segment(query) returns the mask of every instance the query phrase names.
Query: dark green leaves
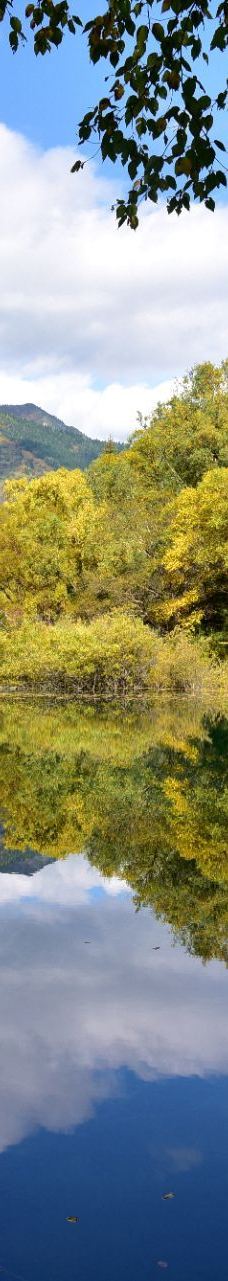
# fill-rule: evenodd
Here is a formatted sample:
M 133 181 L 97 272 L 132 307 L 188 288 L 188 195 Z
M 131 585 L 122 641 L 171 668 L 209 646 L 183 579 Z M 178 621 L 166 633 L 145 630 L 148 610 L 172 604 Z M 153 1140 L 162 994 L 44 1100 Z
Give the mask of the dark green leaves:
M 148 26 L 142 25 L 138 27 L 137 34 L 137 38 L 135 50 L 135 54 L 134 56 L 138 59 L 142 58 L 145 53 L 149 31 Z
M 84 168 L 84 163 L 79 160 L 77 160 L 74 164 L 71 169 L 71 173 L 79 172 L 79 170 Z
M 25 17 L 29 22 L 31 30 L 34 32 L 34 50 L 35 54 L 44 54 L 51 49 L 52 45 L 58 47 L 62 41 L 65 27 L 74 35 L 77 26 L 82 27 L 82 20 L 78 15 L 70 13 L 68 0 L 61 0 L 57 3 L 53 3 L 53 0 L 41 0 L 40 4 L 30 3 L 26 6 L 25 13 Z M 23 31 L 21 22 L 16 18 L 10 18 L 11 31 L 9 37 L 10 44 L 15 52 L 20 39 L 25 40 L 25 36 Z
M 224 51 L 226 47 L 227 41 L 227 35 L 224 30 L 222 26 L 219 26 L 214 34 L 211 44 L 211 50 L 217 48 L 222 51 Z
M 191 198 L 205 202 L 212 213 L 214 206 L 213 191 L 226 184 L 225 174 L 215 166 L 216 146 L 223 149 L 222 141 L 214 145 L 210 136 L 214 121 L 212 102 L 196 72 L 195 66 L 199 57 L 208 58 L 199 29 L 206 18 L 210 21 L 208 0 L 197 0 L 191 8 L 186 0 L 184 5 L 178 0 L 163 0 L 161 7 L 163 22 L 157 20 L 149 26 L 140 21 L 142 6 L 140 2 L 131 10 L 128 0 L 113 0 L 107 12 L 89 23 L 89 42 L 97 58 L 106 57 L 112 65 L 118 65 L 118 77 L 110 84 L 109 103 L 114 115 L 101 118 L 99 111 L 89 129 L 89 134 L 99 133 L 102 157 L 108 156 L 114 163 L 118 156 L 127 167 L 132 186 L 127 197 L 117 201 L 116 214 L 119 227 L 126 221 L 134 230 L 138 224 L 137 205 L 144 198 L 156 203 L 159 197 L 166 195 L 168 212 L 189 210 Z M 218 108 L 223 111 L 227 100 L 224 88 L 217 101 Z M 129 39 L 133 15 L 134 37 L 129 53 Z M 148 9 L 153 17 L 153 0 L 149 0 Z M 161 98 L 166 104 L 165 112 L 161 115 Z M 82 141 L 83 121 L 80 126 L 79 136 Z M 220 30 L 222 15 L 218 13 Z M 84 140 L 88 139 L 88 124 L 87 131 Z
M 152 27 L 152 33 L 155 39 L 161 43 L 163 41 L 164 35 L 164 30 L 163 26 L 159 23 L 155 22 Z
M 19 40 L 25 41 L 25 37 L 23 34 L 21 21 L 16 17 L 10 17 L 10 26 L 11 28 L 9 36 L 9 42 L 13 52 L 17 51 L 19 43 Z
M 86 112 L 79 126 L 78 136 L 79 146 L 98 139 L 103 161 L 107 157 L 114 163 L 120 157 L 122 165 L 127 166 L 131 184 L 128 196 L 117 201 L 116 214 L 119 226 L 125 221 L 135 229 L 138 221 L 137 206 L 143 197 L 155 203 L 166 194 L 168 212 L 187 210 L 191 200 L 205 201 L 207 208 L 213 211 L 215 202 L 211 194 L 221 186 L 226 187 L 226 172 L 216 168 L 216 150 L 225 151 L 223 139 L 211 140 L 215 109 L 225 113 L 228 99 L 228 86 L 223 83 L 214 103 L 201 81 L 203 62 L 212 63 L 213 50 L 224 52 L 228 41 L 227 0 L 220 1 L 215 15 L 211 13 L 208 0 L 167 0 L 151 0 L 147 0 L 146 12 L 143 0 L 110 0 L 106 9 L 93 17 L 83 26 L 81 16 L 70 12 L 68 0 L 41 0 L 38 4 L 30 0 L 25 10 L 25 18 L 33 33 L 35 55 L 42 55 L 61 44 L 66 31 L 73 35 L 80 26 L 88 41 L 88 57 L 94 65 L 102 59 L 106 64 L 108 72 L 104 77 L 109 90 L 92 111 Z M 9 42 L 14 53 L 25 37 L 20 17 L 14 16 L 14 0 L 0 0 L 0 21 L 9 14 Z M 209 56 L 208 51 L 208 33 L 212 19 L 214 24 Z M 76 160 L 71 172 L 77 173 L 83 164 Z M 166 106 L 161 114 L 161 99 Z M 201 62 L 198 75 L 197 59 Z M 159 6 L 162 18 L 159 22 Z

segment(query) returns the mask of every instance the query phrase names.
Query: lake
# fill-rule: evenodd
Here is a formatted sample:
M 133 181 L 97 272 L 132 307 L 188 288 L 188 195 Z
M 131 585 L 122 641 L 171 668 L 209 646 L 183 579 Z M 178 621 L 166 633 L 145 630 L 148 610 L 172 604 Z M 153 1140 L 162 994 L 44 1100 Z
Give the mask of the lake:
M 101 708 L 38 700 L 0 702 L 0 1016 L 1 1038 L 0 1075 L 0 1273 L 24 1281 L 115 1281 L 150 1281 L 166 1272 L 171 1281 L 227 1281 L 228 1123 L 228 991 L 227 722 L 193 700 L 158 698 L 152 708 Z

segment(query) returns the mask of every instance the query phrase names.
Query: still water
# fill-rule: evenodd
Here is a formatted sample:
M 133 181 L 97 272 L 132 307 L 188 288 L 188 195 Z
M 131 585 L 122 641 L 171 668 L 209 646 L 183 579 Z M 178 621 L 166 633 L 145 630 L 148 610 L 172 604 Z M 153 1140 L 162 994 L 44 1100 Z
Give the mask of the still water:
M 58 705 L 0 704 L 0 804 L 1 810 L 0 905 L 0 1272 L 27 1281 L 147 1281 L 165 1273 L 174 1281 L 227 1281 L 228 1127 L 228 903 L 226 723 L 214 713 L 183 700 L 166 706 L 161 699 L 150 713 Z

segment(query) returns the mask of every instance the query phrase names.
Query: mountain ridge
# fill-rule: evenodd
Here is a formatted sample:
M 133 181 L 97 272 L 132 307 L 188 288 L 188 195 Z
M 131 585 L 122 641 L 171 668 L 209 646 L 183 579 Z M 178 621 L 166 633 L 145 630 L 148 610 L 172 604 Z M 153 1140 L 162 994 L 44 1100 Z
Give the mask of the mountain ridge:
M 91 438 L 76 428 L 66 424 L 60 419 L 32 403 L 28 402 L 21 405 L 0 405 L 0 483 L 13 476 L 39 476 L 48 471 L 64 467 L 71 470 L 78 468 L 85 470 L 103 451 L 108 442 Z M 117 445 L 117 449 L 122 447 Z

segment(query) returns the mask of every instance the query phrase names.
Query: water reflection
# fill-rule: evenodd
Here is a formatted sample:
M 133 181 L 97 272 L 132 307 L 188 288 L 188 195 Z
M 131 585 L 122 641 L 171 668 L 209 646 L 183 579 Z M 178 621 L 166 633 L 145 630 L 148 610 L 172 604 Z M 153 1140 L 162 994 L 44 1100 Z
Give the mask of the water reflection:
M 227 1017 L 228 895 L 226 836 L 227 795 L 225 752 L 226 724 L 209 709 L 177 702 L 169 706 L 160 700 L 150 714 L 111 712 L 56 706 L 2 705 L 0 720 L 0 806 L 1 810 L 0 889 L 0 1272 L 30 1281 L 148 1281 L 159 1275 L 159 1262 L 167 1263 L 169 1281 L 226 1281 L 228 1021 Z M 162 1200 L 167 1191 L 175 1194 L 170 1201 Z
M 206 708 L 179 700 L 168 705 L 160 699 L 150 714 L 128 712 L 116 711 L 79 710 L 70 704 L 56 706 L 2 705 L 0 733 L 0 805 L 5 832 L 2 865 L 6 869 L 7 851 L 12 870 L 11 847 L 22 856 L 27 848 L 46 858 L 62 858 L 85 848 L 91 863 L 105 876 L 117 876 L 132 886 L 137 906 L 148 904 L 173 927 L 174 933 L 190 951 L 206 960 L 215 957 L 228 961 L 228 880 L 227 835 L 228 786 L 227 778 L 228 740 L 227 723 L 214 713 L 209 721 Z
M 169 931 L 160 925 L 145 911 L 135 918 L 129 892 L 121 893 L 117 882 L 103 882 L 87 861 L 72 856 L 63 863 L 54 864 L 35 874 L 33 880 L 13 875 L 1 877 L 0 1002 L 1 1049 L 0 1151 L 27 1135 L 38 1125 L 54 1130 L 65 1130 L 89 1117 L 97 1100 L 116 1093 L 119 1072 L 127 1069 L 146 1081 L 165 1077 L 186 1076 L 228 1071 L 228 1024 L 226 1016 L 227 975 L 225 970 L 214 962 L 204 971 L 197 960 L 172 947 Z

